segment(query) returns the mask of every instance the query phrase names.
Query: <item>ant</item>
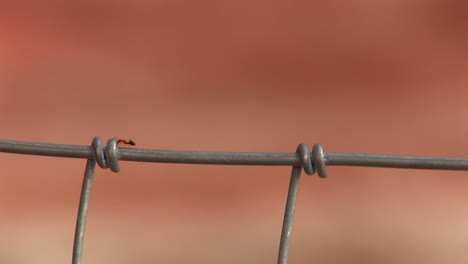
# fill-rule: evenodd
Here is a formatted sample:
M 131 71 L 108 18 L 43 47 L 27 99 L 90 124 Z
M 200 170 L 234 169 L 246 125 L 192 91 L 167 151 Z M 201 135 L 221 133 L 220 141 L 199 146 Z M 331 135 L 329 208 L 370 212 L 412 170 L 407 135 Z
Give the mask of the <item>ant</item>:
M 136 143 L 132 140 L 131 139 L 127 140 L 122 139 L 118 139 L 116 143 L 118 144 L 121 143 L 127 145 L 136 146 Z

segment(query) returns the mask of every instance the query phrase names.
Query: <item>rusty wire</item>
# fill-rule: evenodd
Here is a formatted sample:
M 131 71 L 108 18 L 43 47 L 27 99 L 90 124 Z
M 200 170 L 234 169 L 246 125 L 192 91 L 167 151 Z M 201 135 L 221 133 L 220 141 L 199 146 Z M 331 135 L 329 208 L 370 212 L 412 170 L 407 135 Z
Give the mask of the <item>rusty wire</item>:
M 353 153 L 325 153 L 321 145 L 315 144 L 311 153 L 306 144 L 299 144 L 295 153 L 264 153 L 228 152 L 184 151 L 140 149 L 132 148 L 119 148 L 117 143 L 122 142 L 132 145 L 136 144 L 132 141 L 125 141 L 115 138 L 109 139 L 105 147 L 100 137 L 94 137 L 91 146 L 52 144 L 5 140 L 0 138 L 0 152 L 34 155 L 87 159 L 80 199 L 76 225 L 72 259 L 72 264 L 81 264 L 83 256 L 83 244 L 92 184 L 96 163 L 102 168 L 109 168 L 114 172 L 120 172 L 119 160 L 130 161 L 166 163 L 202 164 L 225 165 L 253 165 L 276 166 L 292 166 L 291 176 L 280 242 L 278 258 L 278 264 L 287 264 L 294 216 L 300 180 L 300 175 L 303 169 L 309 176 L 316 173 L 322 178 L 328 177 L 327 166 L 357 166 L 395 168 L 447 170 L 468 170 L 468 158 L 463 158 L 384 155 L 359 154 Z

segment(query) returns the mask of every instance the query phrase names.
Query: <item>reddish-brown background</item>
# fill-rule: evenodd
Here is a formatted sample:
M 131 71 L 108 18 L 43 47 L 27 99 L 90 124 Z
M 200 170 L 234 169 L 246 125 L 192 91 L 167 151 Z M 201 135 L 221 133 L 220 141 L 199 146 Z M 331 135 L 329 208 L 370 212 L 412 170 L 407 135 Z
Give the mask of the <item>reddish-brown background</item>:
M 101 1 L 53 2 L 20 1 L 3 7 L 0 14 L 0 138 L 85 145 L 96 135 L 134 138 L 138 147 L 183 150 L 267 151 L 293 152 L 299 142 L 323 144 L 326 151 L 427 155 L 467 156 L 468 44 L 466 7 L 458 0 L 310 1 Z M 98 168 L 92 197 L 85 247 L 85 263 L 275 263 L 287 188 L 290 168 L 176 165 L 122 162 L 119 175 Z M 329 168 L 330 178 L 303 177 L 290 256 L 291 263 L 466 263 L 468 259 L 468 176 L 466 172 L 426 171 L 343 167 Z M 0 263 L 69 263 L 78 201 L 85 160 L 0 154 Z

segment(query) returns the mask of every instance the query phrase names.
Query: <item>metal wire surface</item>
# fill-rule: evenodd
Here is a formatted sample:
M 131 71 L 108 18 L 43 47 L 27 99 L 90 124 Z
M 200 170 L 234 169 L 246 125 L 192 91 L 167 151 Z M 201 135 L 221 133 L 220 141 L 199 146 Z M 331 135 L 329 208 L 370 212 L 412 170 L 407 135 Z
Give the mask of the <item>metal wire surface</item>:
M 278 258 L 278 264 L 288 264 L 288 255 L 301 173 L 302 169 L 309 175 L 317 174 L 322 178 L 328 177 L 327 166 L 356 166 L 419 169 L 455 170 L 468 170 L 468 158 L 432 157 L 385 155 L 379 155 L 348 153 L 325 153 L 321 145 L 315 144 L 311 153 L 306 144 L 299 144 L 295 153 L 263 153 L 229 152 L 183 151 L 119 148 L 117 143 L 122 142 L 132 145 L 136 144 L 132 141 L 125 141 L 115 138 L 109 139 L 105 147 L 100 137 L 95 137 L 89 146 L 37 143 L 0 139 L 0 152 L 34 155 L 87 159 L 80 200 L 76 225 L 72 259 L 73 264 L 82 264 L 84 238 L 89 202 L 96 163 L 102 168 L 109 168 L 114 172 L 120 172 L 119 160 L 130 161 L 166 163 L 202 164 L 225 165 L 252 165 L 275 166 L 292 166 L 291 177 L 282 229 Z

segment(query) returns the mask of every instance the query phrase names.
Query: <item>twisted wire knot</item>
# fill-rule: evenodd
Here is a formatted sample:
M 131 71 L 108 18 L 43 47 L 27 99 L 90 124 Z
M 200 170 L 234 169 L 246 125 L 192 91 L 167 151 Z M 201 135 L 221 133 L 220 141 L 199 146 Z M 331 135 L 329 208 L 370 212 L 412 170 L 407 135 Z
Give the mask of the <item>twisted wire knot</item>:
M 301 164 L 304 170 L 308 175 L 312 175 L 316 173 L 322 178 L 327 178 L 328 176 L 326 165 L 325 155 L 322 146 L 319 144 L 315 144 L 313 147 L 312 153 L 310 153 L 308 146 L 302 143 L 297 146 L 296 153 L 300 155 Z
M 109 139 L 105 148 L 103 144 L 102 138 L 98 137 L 94 137 L 92 144 L 95 154 L 95 159 L 99 166 L 104 169 L 110 168 L 112 172 L 120 172 L 120 167 L 118 159 L 119 153 L 118 154 L 117 141 L 119 139 L 113 138 Z

